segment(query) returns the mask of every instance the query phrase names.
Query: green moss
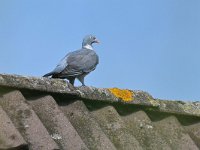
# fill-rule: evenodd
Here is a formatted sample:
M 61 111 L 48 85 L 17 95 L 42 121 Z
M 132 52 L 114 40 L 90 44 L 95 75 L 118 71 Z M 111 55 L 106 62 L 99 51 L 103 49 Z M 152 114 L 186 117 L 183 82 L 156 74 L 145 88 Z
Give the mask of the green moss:
M 153 105 L 151 106 L 159 106 L 160 105 L 159 102 L 154 99 L 148 97 L 148 101 Z
M 4 140 L 1 139 L 1 135 L 0 138 L 0 145 L 5 145 L 5 144 Z

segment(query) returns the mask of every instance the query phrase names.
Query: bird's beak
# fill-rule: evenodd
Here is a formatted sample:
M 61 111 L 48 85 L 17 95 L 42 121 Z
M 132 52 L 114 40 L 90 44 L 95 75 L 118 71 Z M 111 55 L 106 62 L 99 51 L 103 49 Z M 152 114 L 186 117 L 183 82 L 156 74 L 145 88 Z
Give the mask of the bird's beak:
M 99 43 L 101 42 L 97 39 L 95 39 L 94 43 Z

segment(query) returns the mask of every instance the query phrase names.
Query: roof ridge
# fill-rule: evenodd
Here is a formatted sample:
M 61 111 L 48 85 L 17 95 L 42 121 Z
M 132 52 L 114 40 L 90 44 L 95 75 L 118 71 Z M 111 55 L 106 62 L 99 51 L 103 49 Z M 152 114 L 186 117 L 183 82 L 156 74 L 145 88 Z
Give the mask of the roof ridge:
M 0 74 L 0 88 L 8 88 L 21 89 L 32 90 L 42 92 L 61 94 L 70 95 L 76 96 L 77 98 L 91 100 L 110 102 L 110 103 L 115 102 L 126 104 L 133 104 L 148 107 L 148 109 L 153 109 L 157 111 L 165 112 L 175 114 L 188 115 L 200 117 L 200 102 L 192 102 L 176 101 L 156 99 L 152 97 L 149 93 L 142 91 L 138 90 L 134 90 L 114 88 L 99 88 L 83 86 L 81 87 L 74 87 L 69 83 L 64 80 L 60 79 L 50 79 L 42 77 L 37 77 L 25 76 L 10 74 Z

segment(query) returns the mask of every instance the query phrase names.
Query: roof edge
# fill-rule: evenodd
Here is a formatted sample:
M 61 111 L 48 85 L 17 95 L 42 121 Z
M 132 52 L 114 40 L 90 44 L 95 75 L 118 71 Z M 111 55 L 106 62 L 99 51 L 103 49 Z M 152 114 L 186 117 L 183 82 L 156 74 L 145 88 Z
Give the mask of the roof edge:
M 190 102 L 178 101 L 162 100 L 153 98 L 149 93 L 142 91 L 138 90 L 134 90 L 114 88 L 99 88 L 83 86 L 79 87 L 74 87 L 69 83 L 64 80 L 60 79 L 51 79 L 43 77 L 36 77 L 6 74 L 0 74 L 0 87 L 14 88 L 19 89 L 23 89 L 39 91 L 51 93 L 57 93 L 69 95 L 74 95 L 81 99 L 96 100 L 100 101 L 113 102 L 117 102 L 125 104 L 132 104 L 145 106 L 154 107 L 156 111 L 186 115 L 196 116 L 200 117 L 200 102 Z

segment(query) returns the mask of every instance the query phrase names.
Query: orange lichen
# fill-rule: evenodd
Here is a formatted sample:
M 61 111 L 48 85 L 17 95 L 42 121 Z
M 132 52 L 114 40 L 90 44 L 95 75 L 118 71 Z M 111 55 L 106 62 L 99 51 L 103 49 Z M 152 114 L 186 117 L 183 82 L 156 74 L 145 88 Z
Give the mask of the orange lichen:
M 129 102 L 127 101 L 132 101 L 133 99 L 133 95 L 134 93 L 132 91 L 124 89 L 124 90 L 116 88 L 109 88 L 108 90 L 114 95 L 119 98 L 123 100 L 124 101 Z

